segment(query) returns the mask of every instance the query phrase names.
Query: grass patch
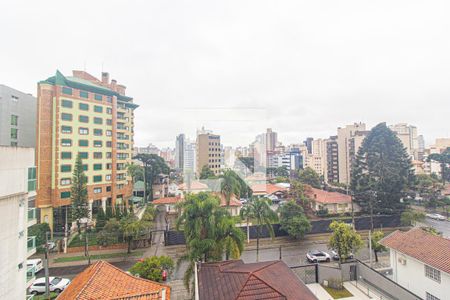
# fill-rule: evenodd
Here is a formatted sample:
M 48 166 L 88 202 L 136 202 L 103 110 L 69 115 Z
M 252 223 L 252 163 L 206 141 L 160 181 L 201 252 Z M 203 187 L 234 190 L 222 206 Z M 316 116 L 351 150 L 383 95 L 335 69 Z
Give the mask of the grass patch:
M 45 297 L 45 294 L 39 294 L 41 295 L 37 295 L 33 297 L 33 300 L 45 300 L 49 299 Z M 50 292 L 50 299 L 55 299 L 57 298 L 58 294 L 53 292 Z
M 338 299 L 342 298 L 351 297 L 353 296 L 348 290 L 343 287 L 344 288 L 340 290 L 329 287 L 322 285 L 322 286 L 333 298 L 334 299 Z
M 85 233 L 81 233 L 81 239 L 80 236 L 77 232 L 70 242 L 68 246 L 69 247 L 77 247 L 84 246 L 85 240 Z M 97 241 L 96 234 L 95 232 L 92 232 L 88 233 L 88 245 L 91 246 L 97 245 Z
M 142 256 L 144 253 L 144 251 L 137 251 L 129 254 L 125 253 L 126 252 L 116 253 L 100 254 L 96 255 L 92 255 L 90 256 L 91 260 L 96 260 L 113 258 L 124 257 L 131 257 Z M 55 264 L 56 263 L 66 262 L 83 261 L 87 261 L 87 257 L 85 256 L 72 256 L 70 257 L 62 257 L 54 259 Z

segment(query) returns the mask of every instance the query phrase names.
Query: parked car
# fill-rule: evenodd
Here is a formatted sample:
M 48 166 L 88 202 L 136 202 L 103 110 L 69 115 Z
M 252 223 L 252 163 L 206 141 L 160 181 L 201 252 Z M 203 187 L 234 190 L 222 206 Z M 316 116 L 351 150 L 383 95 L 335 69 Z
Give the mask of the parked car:
M 27 268 L 34 267 L 34 269 L 35 273 L 36 273 L 43 269 L 43 266 L 42 259 L 38 258 L 39 259 L 28 259 L 27 262 Z
M 330 255 L 327 253 L 323 251 L 315 250 L 316 251 L 312 251 L 308 252 L 306 256 L 308 261 L 316 263 L 317 262 L 325 262 L 323 261 L 329 262 L 331 259 Z
M 334 260 L 339 260 L 339 256 L 337 252 L 337 250 L 336 252 L 333 248 L 330 252 L 331 256 L 333 259 Z M 349 259 L 353 259 L 353 253 L 350 253 L 349 257 L 347 258 Z
M 59 277 L 49 277 L 49 291 L 52 292 L 59 293 L 63 291 L 70 283 L 71 281 L 68 279 L 63 278 Z M 35 280 L 31 286 L 30 286 L 29 290 L 31 294 L 37 294 L 44 293 L 45 291 L 45 277 L 43 277 Z
M 439 214 L 435 213 L 431 214 L 426 214 L 426 216 L 435 220 L 438 220 L 443 221 L 447 219 L 443 216 Z

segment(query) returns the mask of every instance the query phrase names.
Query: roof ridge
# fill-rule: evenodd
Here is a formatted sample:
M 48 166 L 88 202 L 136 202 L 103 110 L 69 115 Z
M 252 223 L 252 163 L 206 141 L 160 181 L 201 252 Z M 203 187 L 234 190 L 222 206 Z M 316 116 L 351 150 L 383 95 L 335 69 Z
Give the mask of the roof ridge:
M 258 276 L 256 274 L 250 273 L 246 281 L 242 287 L 236 299 L 237 299 L 250 279 L 252 277 L 253 277 L 264 283 L 267 287 L 271 289 L 280 295 L 285 298 L 287 298 L 285 295 L 278 290 L 273 287 L 273 286 L 268 284 L 265 280 L 262 279 Z M 271 264 L 267 266 L 270 266 L 274 264 Z
M 81 294 L 91 283 L 96 274 L 98 273 L 103 265 L 103 262 L 105 262 L 101 260 L 96 262 L 89 268 L 95 269 L 95 270 L 90 276 L 85 285 L 83 285 L 83 286 L 77 294 L 76 297 L 77 299 Z M 88 268 L 84 270 L 87 271 L 88 271 L 89 267 Z
M 284 297 L 287 298 L 287 296 L 282 293 L 278 290 L 273 287 L 273 286 L 268 284 L 266 281 L 261 278 L 256 274 L 252 274 L 256 277 L 263 282 L 268 286 L 273 289 L 273 290 L 277 292 Z M 281 263 L 281 261 L 274 261 L 274 262 L 270 264 L 265 267 L 258 270 L 258 271 L 270 266 L 274 265 L 278 263 Z M 288 269 L 292 271 L 290 268 Z

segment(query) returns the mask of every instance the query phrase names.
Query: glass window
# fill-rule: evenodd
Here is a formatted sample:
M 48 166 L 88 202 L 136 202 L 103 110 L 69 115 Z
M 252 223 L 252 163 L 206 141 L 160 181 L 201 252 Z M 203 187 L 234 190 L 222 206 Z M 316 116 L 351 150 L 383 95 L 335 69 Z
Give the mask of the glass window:
M 107 96 L 107 102 L 112 103 L 112 97 L 111 96 Z
M 88 171 L 88 165 L 87 164 L 83 164 L 82 167 L 83 167 L 83 171 Z
M 111 192 L 111 186 L 107 186 L 106 189 L 107 192 Z
M 68 134 L 72 133 L 72 127 L 70 126 L 62 126 L 61 128 L 61 132 L 64 133 L 70 133 Z
M 111 181 L 111 175 L 106 175 L 105 178 L 106 181 Z
M 107 108 L 106 109 L 107 114 L 112 114 L 112 108 L 109 107 Z
M 102 170 L 102 164 L 94 164 L 93 167 L 94 170 Z
M 426 277 L 430 278 L 431 279 L 440 283 L 441 281 L 441 276 L 440 271 L 431 267 L 427 265 L 425 265 L 425 273 Z
M 68 95 L 72 95 L 72 89 L 68 87 L 63 87 L 62 89 L 62 93 Z
M 102 95 L 98 94 L 95 94 L 95 98 L 94 96 L 95 100 L 102 101 L 102 97 L 103 99 Z
M 96 140 L 94 142 L 94 147 L 102 147 L 102 141 Z
M 79 140 L 79 146 L 86 147 L 87 147 L 89 143 L 88 144 L 88 140 Z
M 63 178 L 60 180 L 60 184 L 63 185 L 70 185 L 71 183 L 71 178 Z
M 102 176 L 100 175 L 95 175 L 97 176 L 93 176 L 93 182 L 101 182 L 102 180 Z
M 87 116 L 80 115 L 79 117 L 79 121 L 84 123 L 88 123 L 89 121 L 89 117 Z
M 18 129 L 16 128 L 11 128 L 11 139 L 17 139 L 18 137 Z
M 427 292 L 426 293 L 426 300 L 440 300 L 439 298 Z
M 73 107 L 73 105 L 72 101 L 63 99 L 62 101 L 61 99 L 61 105 L 62 107 L 71 108 Z
M 103 119 L 98 117 L 94 117 L 94 123 L 97 124 L 103 124 Z
M 79 155 L 81 159 L 87 159 L 88 157 L 88 152 L 79 152 Z
M 18 125 L 18 116 L 16 115 L 11 115 L 11 125 L 16 126 Z
M 94 135 L 97 136 L 102 136 L 103 134 L 103 130 L 101 129 L 94 129 Z
M 93 192 L 96 193 L 101 193 L 102 192 L 102 188 L 101 187 L 99 188 L 94 188 Z
M 88 135 L 89 133 L 89 129 L 87 128 L 80 127 L 79 130 L 79 134 L 82 135 Z
M 101 159 L 102 157 L 102 152 L 94 152 L 94 159 Z
M 18 146 L 18 145 L 17 141 L 11 141 L 10 145 L 13 146 Z
M 112 136 L 112 131 L 111 130 L 107 130 L 106 132 L 106 136 Z
M 68 121 L 72 121 L 72 115 L 73 114 L 63 113 L 61 115 L 62 120 Z
M 28 192 L 37 190 L 36 189 L 36 167 L 32 167 L 28 168 Z
M 61 141 L 61 145 L 64 146 L 72 146 L 72 140 L 70 139 L 62 139 Z
M 107 125 L 112 125 L 112 119 L 107 119 L 106 121 Z
M 94 111 L 100 113 L 104 112 L 103 111 L 103 107 L 101 106 L 96 106 L 98 105 L 94 106 Z
M 61 152 L 61 159 L 71 159 L 72 157 L 72 153 L 70 152 Z
M 88 111 L 89 109 L 89 105 L 84 103 L 79 103 L 79 109 L 81 110 Z
M 81 91 L 80 89 L 80 97 L 83 98 L 88 98 L 89 96 L 88 92 L 84 91 Z
M 71 172 L 71 165 L 61 165 L 61 172 Z
M 62 199 L 70 198 L 71 194 L 71 192 L 69 191 L 65 191 L 67 192 L 61 192 L 60 197 Z

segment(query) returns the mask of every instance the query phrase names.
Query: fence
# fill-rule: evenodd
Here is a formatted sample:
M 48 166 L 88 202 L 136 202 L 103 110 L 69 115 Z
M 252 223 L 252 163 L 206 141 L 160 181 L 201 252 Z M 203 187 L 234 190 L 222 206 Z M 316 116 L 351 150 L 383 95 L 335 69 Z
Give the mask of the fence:
M 401 226 L 400 215 L 378 215 L 373 217 L 374 223 L 374 228 L 393 228 Z M 311 231 L 307 234 L 318 234 L 331 232 L 329 226 L 334 219 L 326 219 L 324 220 L 317 220 L 311 221 Z M 185 244 L 185 240 L 183 232 L 173 231 L 166 231 L 165 240 L 165 245 L 180 245 Z M 367 230 L 371 228 L 371 222 L 369 216 L 355 218 L 355 226 L 356 230 Z M 275 237 L 287 236 L 289 234 L 282 230 L 280 224 L 273 224 L 274 233 Z M 257 233 L 257 226 L 253 225 L 249 227 L 250 239 L 256 239 Z M 260 238 L 270 238 L 270 233 L 264 225 L 261 229 Z M 350 224 L 352 219 L 343 219 L 342 221 Z M 240 228 L 244 231 L 245 235 L 247 231 L 246 226 Z
M 303 283 L 308 284 L 313 283 L 317 283 L 319 279 L 318 278 L 319 271 L 318 270 L 319 264 L 314 264 L 316 265 L 306 265 L 290 267 L 291 270 L 300 278 Z

